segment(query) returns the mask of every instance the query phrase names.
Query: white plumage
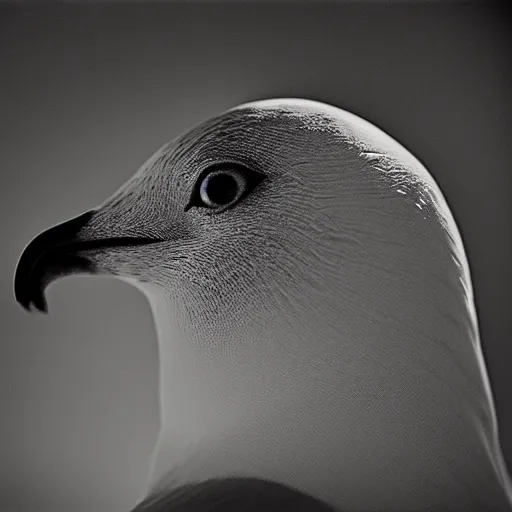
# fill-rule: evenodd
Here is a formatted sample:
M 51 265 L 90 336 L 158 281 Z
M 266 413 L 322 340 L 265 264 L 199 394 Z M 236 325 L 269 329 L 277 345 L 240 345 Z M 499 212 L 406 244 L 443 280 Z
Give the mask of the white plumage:
M 128 183 L 97 209 L 53 230 L 52 237 L 42 234 L 27 248 L 18 266 L 16 288 L 19 302 L 43 306 L 43 288 L 58 275 L 79 271 L 114 274 L 139 286 L 151 302 L 159 337 L 161 424 L 148 496 L 162 496 L 180 485 L 214 478 L 245 477 L 273 480 L 315 497 L 339 511 L 430 511 L 499 512 L 512 510 L 511 486 L 500 449 L 495 411 L 481 349 L 469 269 L 459 232 L 441 191 L 423 165 L 395 140 L 365 120 L 337 108 L 308 100 L 280 99 L 244 104 L 200 125 L 162 147 Z

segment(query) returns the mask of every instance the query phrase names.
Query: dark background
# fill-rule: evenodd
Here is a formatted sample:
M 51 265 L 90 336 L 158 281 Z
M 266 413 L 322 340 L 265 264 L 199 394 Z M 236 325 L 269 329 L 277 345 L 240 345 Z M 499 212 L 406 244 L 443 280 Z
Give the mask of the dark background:
M 59 282 L 49 290 L 50 316 L 29 315 L 13 301 L 12 280 L 17 259 L 28 241 L 42 230 L 98 204 L 122 184 L 155 149 L 195 123 L 242 102 L 271 97 L 307 97 L 331 103 L 363 116 L 389 133 L 423 161 L 442 188 L 460 227 L 471 266 L 484 351 L 495 396 L 504 452 L 512 468 L 512 359 L 511 268 L 512 198 L 511 176 L 512 80 L 508 15 L 494 3 L 403 1 L 395 4 L 379 2 L 345 3 L 198 2 L 157 4 L 0 5 L 0 102 L 1 156 L 0 223 L 1 418 L 0 473 L 2 511 L 126 511 L 143 494 L 150 453 L 157 431 L 157 359 L 155 334 L 147 301 L 136 289 L 114 279 L 73 277 Z

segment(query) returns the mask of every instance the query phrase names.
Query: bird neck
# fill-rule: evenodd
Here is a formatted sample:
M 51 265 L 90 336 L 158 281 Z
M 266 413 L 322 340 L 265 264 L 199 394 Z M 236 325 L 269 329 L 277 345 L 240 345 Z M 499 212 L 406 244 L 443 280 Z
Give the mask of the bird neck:
M 363 340 L 347 341 L 340 350 L 340 332 L 349 339 L 355 333 L 339 325 L 330 339 L 324 326 L 310 322 L 293 332 L 271 322 L 266 334 L 234 344 L 214 332 L 185 334 L 175 307 L 162 289 L 154 289 L 148 294 L 156 322 L 160 354 L 160 434 L 155 448 L 152 472 L 149 483 L 150 493 L 187 483 L 215 477 L 244 476 L 269 479 L 297 488 L 344 510 L 394 510 L 460 507 L 468 511 L 508 511 L 510 504 L 509 484 L 497 439 L 494 412 L 484 385 L 471 374 L 481 372 L 480 363 L 450 356 L 442 344 L 424 351 L 417 347 L 415 356 L 403 352 L 406 340 L 411 334 L 405 325 L 401 334 L 394 325 L 380 325 L 380 345 L 370 345 Z M 324 334 L 320 344 L 310 343 L 320 330 Z

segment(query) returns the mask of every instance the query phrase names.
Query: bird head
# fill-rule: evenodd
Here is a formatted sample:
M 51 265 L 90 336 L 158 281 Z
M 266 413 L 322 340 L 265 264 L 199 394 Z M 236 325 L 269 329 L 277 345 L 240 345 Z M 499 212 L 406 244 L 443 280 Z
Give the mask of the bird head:
M 297 358 L 331 349 L 344 354 L 345 361 L 398 354 L 431 357 L 431 346 L 444 337 L 463 334 L 478 343 L 471 284 L 462 242 L 446 202 L 432 177 L 416 158 L 387 134 L 354 114 L 314 101 L 295 99 L 273 99 L 244 104 L 200 124 L 160 148 L 118 191 L 96 208 L 40 234 L 23 251 L 15 275 L 15 295 L 21 305 L 46 310 L 45 288 L 59 277 L 82 272 L 121 277 L 142 289 L 148 296 L 163 295 L 175 334 L 201 346 L 202 353 L 237 350 L 253 361 L 257 357 L 269 371 L 269 353 L 278 350 L 272 339 L 283 340 L 281 350 L 286 353 L 289 367 L 298 369 Z M 283 372 L 284 358 L 273 358 L 276 372 Z M 421 333 L 423 343 L 410 343 L 411 332 Z
M 432 256 L 452 264 L 453 234 L 447 235 L 451 217 L 432 178 L 412 155 L 379 129 L 354 115 L 317 102 L 302 100 L 268 100 L 241 105 L 199 125 L 160 148 L 130 180 L 100 206 L 37 236 L 26 248 L 19 262 L 15 279 L 15 296 L 22 306 L 46 310 L 45 288 L 59 277 L 77 273 L 92 273 L 118 276 L 143 286 L 147 283 L 164 289 L 177 308 L 180 304 L 189 324 L 195 318 L 230 321 L 235 315 L 241 321 L 263 317 L 263 310 L 278 312 L 282 301 L 292 301 L 297 308 L 310 308 L 314 293 L 335 300 L 329 292 L 342 293 L 348 301 L 357 302 L 373 286 L 375 295 L 386 290 L 386 272 L 403 272 L 402 279 L 412 278 Z M 373 260 L 375 269 L 372 275 L 365 262 Z

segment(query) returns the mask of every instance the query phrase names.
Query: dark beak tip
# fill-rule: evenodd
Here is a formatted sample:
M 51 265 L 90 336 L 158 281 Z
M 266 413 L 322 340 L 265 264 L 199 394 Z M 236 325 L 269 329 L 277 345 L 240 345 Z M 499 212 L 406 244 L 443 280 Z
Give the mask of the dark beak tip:
M 29 299 L 20 299 L 15 293 L 15 299 L 23 309 L 28 313 L 39 313 L 48 314 L 48 308 L 47 303 L 45 298 L 43 297 L 37 299 L 33 298 Z
M 29 313 L 36 312 L 47 313 L 48 309 L 44 293 L 47 285 L 55 278 L 59 277 L 62 273 L 54 273 L 54 269 L 50 270 L 44 267 L 49 263 L 43 259 L 50 255 L 61 257 L 57 249 L 62 245 L 71 244 L 76 241 L 76 235 L 83 226 L 87 224 L 95 212 L 91 210 L 84 213 L 79 216 L 50 228 L 36 236 L 24 249 L 16 267 L 14 279 L 14 296 L 17 302 Z M 54 261 L 50 258 L 50 262 L 56 265 L 69 265 L 69 261 L 61 260 Z
M 47 303 L 44 297 L 40 298 L 31 302 L 34 307 L 33 311 L 31 308 L 31 312 L 46 314 L 48 313 L 48 310 Z
M 47 308 L 46 301 L 41 290 L 34 291 L 33 283 L 31 283 L 24 278 L 23 274 L 19 272 L 17 267 L 16 271 L 13 290 L 14 297 L 16 301 L 27 313 L 42 312 L 47 312 Z

